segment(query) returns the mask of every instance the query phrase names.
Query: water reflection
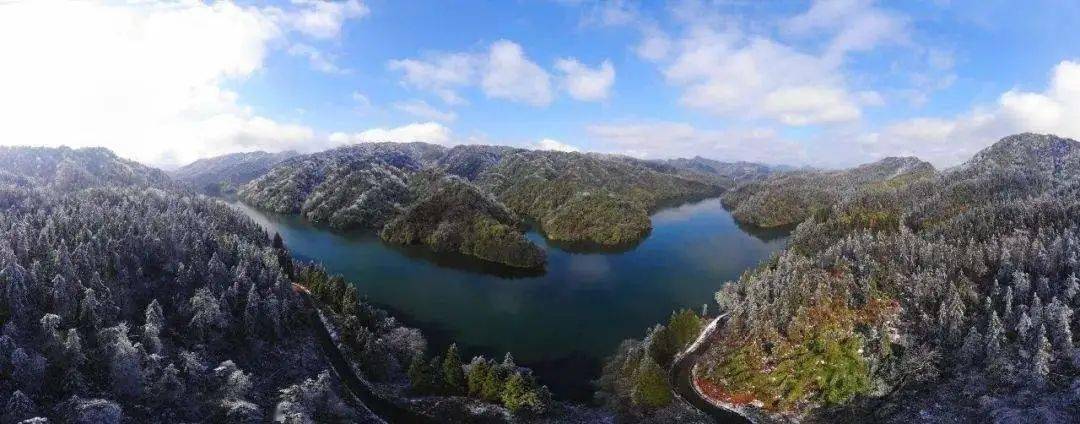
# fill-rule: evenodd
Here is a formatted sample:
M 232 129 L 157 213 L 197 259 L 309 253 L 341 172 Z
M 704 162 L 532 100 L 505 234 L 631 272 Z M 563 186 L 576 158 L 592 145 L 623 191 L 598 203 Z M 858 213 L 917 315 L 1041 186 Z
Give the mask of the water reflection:
M 321 262 L 330 272 L 341 274 L 374 304 L 387 308 L 402 321 L 423 330 L 434 353 L 444 350 L 452 340 L 458 343 L 465 358 L 477 354 L 499 357 L 509 350 L 522 365 L 533 366 L 542 382 L 551 386 L 557 398 L 588 400 L 593 389 L 589 382 L 597 377 L 603 357 L 612 354 L 621 340 L 642 337 L 646 328 L 666 319 L 674 309 L 710 304 L 718 288 L 782 247 L 787 240 L 776 231 L 749 233 L 738 226 L 716 198 L 660 211 L 653 216 L 653 233 L 633 249 L 619 252 L 568 252 L 531 231 L 528 235 L 549 253 L 546 272 L 530 274 L 460 255 L 440 255 L 420 247 L 389 246 L 371 234 L 341 234 L 307 223 L 300 218 L 262 213 L 242 205 L 235 205 L 271 231 L 279 231 L 294 254 Z

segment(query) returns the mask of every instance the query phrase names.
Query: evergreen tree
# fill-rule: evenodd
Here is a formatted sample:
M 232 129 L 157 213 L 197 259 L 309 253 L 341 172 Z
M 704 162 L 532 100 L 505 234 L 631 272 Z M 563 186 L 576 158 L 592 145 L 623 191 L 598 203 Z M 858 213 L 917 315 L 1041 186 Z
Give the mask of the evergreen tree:
M 651 356 L 645 354 L 635 375 L 632 396 L 632 401 L 636 405 L 647 408 L 660 408 L 666 406 L 671 403 L 673 396 L 666 376 L 662 368 L 655 362 Z
M 1026 311 L 1022 312 L 1015 329 L 1018 339 L 1022 344 L 1027 342 L 1029 339 L 1030 333 L 1034 326 Z
M 260 333 L 259 329 L 261 328 L 260 311 L 261 301 L 254 285 L 251 285 L 248 292 L 244 310 L 243 320 L 245 335 L 251 339 L 256 339 Z
M 982 356 L 985 347 L 982 335 L 980 333 L 974 325 L 969 330 L 960 349 L 959 355 L 962 360 L 967 363 L 970 364 L 976 363 Z
M 514 372 L 506 382 L 501 394 L 501 401 L 503 405 L 509 409 L 511 413 L 518 413 L 522 408 L 527 389 L 524 377 L 520 372 Z
M 645 344 L 650 355 L 657 362 L 661 364 L 669 364 L 676 354 L 676 346 L 670 331 L 663 325 L 658 324 L 650 330 L 645 339 Z
M 669 338 L 669 342 L 673 344 L 668 348 L 675 352 L 681 351 L 697 338 L 701 331 L 702 325 L 702 320 L 691 309 L 684 309 L 678 312 L 673 312 L 670 318 L 668 326 Z
M 468 388 L 456 344 L 451 344 L 448 349 L 442 365 L 442 371 L 447 393 L 454 395 L 461 395 L 466 394 Z
M 424 359 L 422 355 L 416 355 L 413 358 L 407 371 L 407 376 L 409 380 L 412 392 L 419 394 L 424 392 L 428 378 L 425 374 L 427 367 Z
M 468 394 L 474 397 L 481 397 L 485 380 L 492 366 L 487 360 L 477 355 L 473 360 L 468 368 L 467 378 Z
M 160 339 L 160 332 L 166 326 L 163 312 L 161 307 L 155 298 L 148 306 L 145 315 L 145 322 L 143 328 L 143 336 L 142 340 L 143 344 L 150 353 L 160 353 L 162 349 L 162 343 Z
M 4 422 L 15 423 L 31 418 L 37 415 L 38 411 L 36 405 L 30 397 L 20 390 L 15 390 L 7 401 L 5 409 Z
M 1050 372 L 1050 361 L 1052 357 L 1051 346 L 1049 341 L 1046 336 L 1045 328 L 1040 325 L 1036 342 L 1034 355 L 1031 364 L 1031 369 L 1032 381 L 1039 387 L 1045 386 Z
M 481 398 L 490 402 L 497 402 L 501 401 L 504 379 L 501 367 L 494 366 L 488 368 L 484 378 L 481 393 Z

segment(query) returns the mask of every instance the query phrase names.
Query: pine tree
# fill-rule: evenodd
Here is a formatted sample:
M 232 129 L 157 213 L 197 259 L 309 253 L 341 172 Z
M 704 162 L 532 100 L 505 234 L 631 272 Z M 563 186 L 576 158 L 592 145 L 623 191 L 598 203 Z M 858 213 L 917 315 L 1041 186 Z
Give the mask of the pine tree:
M 243 318 L 245 335 L 250 339 L 257 339 L 260 333 L 259 329 L 261 328 L 260 313 L 261 301 L 254 285 L 251 285 L 248 292 L 244 310 L 244 314 Z
M 519 372 L 514 372 L 509 378 L 505 384 L 501 396 L 501 401 L 504 406 L 509 409 L 511 413 L 517 413 L 521 410 L 526 392 L 526 384 L 523 375 Z
M 167 403 L 171 403 L 175 402 L 183 397 L 185 391 L 183 382 L 179 379 L 179 372 L 174 364 L 169 364 L 162 372 L 161 376 L 155 382 L 153 386 L 154 397 Z
M 687 308 L 672 314 L 668 324 L 669 341 L 672 345 L 668 347 L 671 351 L 678 352 L 686 347 L 697 338 L 701 330 L 702 324 L 701 319 L 692 311 Z
M 1046 321 L 1049 326 L 1054 344 L 1060 352 L 1068 354 L 1072 352 L 1073 348 L 1073 342 L 1070 324 L 1073 313 L 1072 309 L 1055 298 L 1051 302 L 1047 308 L 1047 314 Z
M 150 353 L 160 353 L 162 349 L 162 344 L 160 338 L 160 333 L 165 325 L 164 315 L 161 306 L 155 298 L 148 306 L 145 313 L 145 322 L 143 328 L 143 336 L 142 341 L 144 345 Z
M 1013 304 L 1014 300 L 1013 295 L 1013 289 L 1011 286 L 1006 289 L 1006 292 L 1004 302 L 1005 302 L 1004 307 L 1005 319 L 1010 322 L 1013 318 Z
M 1071 273 L 1066 280 L 1065 287 L 1063 293 L 1066 303 L 1075 302 L 1079 299 L 1077 296 L 1080 292 L 1080 278 L 1077 277 L 1076 273 Z
M 635 405 L 647 408 L 660 408 L 670 404 L 673 398 L 667 378 L 662 368 L 649 355 L 645 355 L 642 360 L 634 379 L 634 383 L 631 397 Z
M 481 397 L 485 379 L 492 366 L 487 360 L 482 357 L 478 356 L 473 359 L 469 367 L 467 375 L 468 395 L 476 397 Z
M 462 395 L 466 393 L 468 388 L 456 344 L 451 344 L 448 349 L 442 365 L 442 371 L 447 393 L 454 395 Z
M 427 381 L 430 379 L 425 375 L 427 368 L 425 361 L 422 355 L 415 355 L 413 358 L 407 371 L 407 375 L 409 379 L 411 389 L 413 393 L 422 394 L 427 390 Z
M 504 378 L 501 371 L 501 367 L 494 366 L 488 368 L 484 378 L 481 393 L 481 398 L 490 402 L 499 402 L 501 399 L 503 388 Z
M 972 364 L 977 362 L 982 356 L 984 350 L 983 337 L 974 325 L 969 330 L 960 349 L 960 359 L 966 363 Z
M 1031 371 L 1033 382 L 1040 387 L 1045 386 L 1050 371 L 1051 349 L 1050 343 L 1046 336 L 1045 328 L 1040 326 L 1037 338 L 1034 355 L 1031 364 Z
M 667 327 L 657 324 L 649 332 L 646 336 L 645 341 L 649 354 L 656 361 L 661 364 L 669 364 L 674 357 L 676 353 L 675 343 L 671 334 Z
M 78 333 L 75 329 L 69 329 L 64 344 L 64 354 L 67 367 L 74 368 L 81 367 L 86 360 L 86 357 L 83 351 L 81 340 Z
M 6 404 L 4 418 L 4 422 L 14 423 L 37 416 L 38 411 L 36 405 L 30 397 L 20 390 L 16 390 L 10 397 Z

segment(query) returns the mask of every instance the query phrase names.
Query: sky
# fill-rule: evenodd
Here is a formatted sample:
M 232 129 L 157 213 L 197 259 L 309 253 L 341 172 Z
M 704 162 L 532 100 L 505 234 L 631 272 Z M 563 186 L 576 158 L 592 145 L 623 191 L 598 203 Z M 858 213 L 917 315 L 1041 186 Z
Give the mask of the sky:
M 915 155 L 940 167 L 954 166 L 1005 135 L 1026 131 L 1080 137 L 1080 3 L 1066 0 L 966 1 L 877 2 L 868 0 L 766 1 L 741 0 L 631 1 L 555 0 L 458 1 L 353 0 L 334 2 L 291 0 L 272 2 L 230 1 L 0 1 L 0 145 L 104 146 L 125 157 L 166 169 L 225 153 L 256 150 L 313 152 L 347 144 L 380 141 L 422 141 L 440 144 L 499 144 L 538 149 L 596 151 L 649 159 L 700 156 L 720 160 L 844 168 L 888 156 Z

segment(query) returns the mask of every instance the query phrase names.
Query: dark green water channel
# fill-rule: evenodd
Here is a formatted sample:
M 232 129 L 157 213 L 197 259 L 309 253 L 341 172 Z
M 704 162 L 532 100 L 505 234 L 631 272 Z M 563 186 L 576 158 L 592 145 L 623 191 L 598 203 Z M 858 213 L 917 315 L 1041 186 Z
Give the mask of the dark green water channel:
M 544 273 L 523 273 L 457 255 L 435 255 L 420 247 L 404 248 L 386 245 L 373 234 L 335 232 L 294 217 L 261 212 L 241 204 L 233 204 L 271 231 L 280 233 L 295 256 L 320 262 L 331 272 L 341 274 L 373 303 L 389 310 L 408 325 L 421 329 L 429 340 L 429 349 L 443 350 L 454 340 L 468 357 L 477 353 L 499 358 L 509 350 L 520 364 L 532 367 L 558 398 L 584 400 L 591 398 L 591 381 L 598 376 L 603 358 L 613 352 L 622 339 L 642 337 L 646 328 L 666 319 L 674 309 L 689 307 L 699 310 L 705 302 L 714 308 L 713 295 L 720 287 L 784 246 L 786 234 L 750 232 L 738 226 L 716 198 L 660 211 L 653 216 L 654 230 L 641 244 L 618 252 L 576 253 L 557 247 L 533 232 L 528 236 L 548 251 L 548 264 Z

